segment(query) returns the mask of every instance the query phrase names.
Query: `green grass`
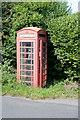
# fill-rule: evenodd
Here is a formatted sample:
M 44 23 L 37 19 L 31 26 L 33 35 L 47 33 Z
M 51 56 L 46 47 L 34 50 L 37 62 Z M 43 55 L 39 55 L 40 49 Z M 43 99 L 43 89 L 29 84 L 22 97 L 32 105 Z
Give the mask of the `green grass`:
M 65 88 L 64 87 L 64 86 L 59 83 L 53 86 L 51 86 L 48 88 L 36 88 L 30 87 L 23 85 L 17 83 L 17 85 L 16 83 L 14 87 L 12 84 L 12 87 L 9 83 L 9 85 L 4 85 L 2 88 L 2 95 L 18 96 L 34 99 L 46 99 L 47 98 L 51 99 L 58 98 L 78 98 L 78 88 L 72 87 L 75 89 L 72 89 L 72 88 L 68 90 Z
M 49 88 L 45 87 L 46 88 L 35 88 L 28 86 L 27 87 L 24 83 L 22 86 L 22 84 L 17 82 L 17 74 L 13 73 L 12 74 L 6 71 L 3 71 L 2 74 L 3 78 L 2 79 L 2 93 L 3 97 L 5 95 L 15 96 L 19 96 L 33 99 L 45 99 L 49 98 L 47 99 L 63 98 L 78 98 L 78 87 L 77 83 L 73 83 L 72 81 L 68 81 L 66 84 L 66 81 L 62 82 L 54 83 L 54 86 L 51 85 Z

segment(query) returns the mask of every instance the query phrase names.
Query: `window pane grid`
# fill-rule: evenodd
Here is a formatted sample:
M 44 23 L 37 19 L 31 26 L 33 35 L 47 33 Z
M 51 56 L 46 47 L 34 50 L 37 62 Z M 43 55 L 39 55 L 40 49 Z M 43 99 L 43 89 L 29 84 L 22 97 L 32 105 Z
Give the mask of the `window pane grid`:
M 47 74 L 46 75 L 47 67 L 46 69 L 47 59 L 46 61 L 47 57 L 46 54 L 47 56 L 46 46 L 46 42 L 43 42 L 43 79 L 42 83 L 44 80 L 43 87 L 46 81 L 46 76 Z
M 34 65 L 34 58 L 33 60 L 34 56 L 34 52 L 33 54 L 34 50 L 34 47 L 33 49 L 34 43 L 32 42 L 20 42 L 20 78 L 24 80 L 27 84 L 29 81 L 32 85 L 34 83 L 32 82 L 34 78 L 33 75 L 34 77 L 34 68 L 33 63 Z
M 31 42 L 22 42 L 22 46 L 32 47 L 31 46 Z
M 23 64 L 27 65 L 31 65 L 35 63 L 34 62 L 32 59 L 32 64 L 31 63 L 31 59 L 20 59 L 20 64 L 23 65 Z M 30 62 L 29 63 L 29 61 L 30 61 Z
M 32 48 L 31 49 L 31 65 L 32 63 Z M 32 80 L 32 72 L 31 73 L 31 82 Z M 31 66 L 31 71 L 32 71 L 32 67 Z M 32 42 L 31 45 L 32 46 Z
M 32 76 L 29 77 L 25 76 L 20 76 L 20 79 L 25 82 L 28 83 L 29 83 L 29 82 L 33 84 L 33 81 L 31 81 L 31 77 L 33 79 L 35 78 Z

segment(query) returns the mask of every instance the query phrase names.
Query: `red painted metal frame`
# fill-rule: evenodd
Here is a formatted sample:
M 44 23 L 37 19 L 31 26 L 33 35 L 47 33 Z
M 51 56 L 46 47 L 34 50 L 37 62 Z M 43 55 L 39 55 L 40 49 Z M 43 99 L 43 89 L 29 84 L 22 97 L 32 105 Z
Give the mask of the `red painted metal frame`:
M 47 38 L 46 40 L 46 66 L 45 67 L 46 71 L 45 75 L 46 73 L 46 78 L 45 78 L 47 81 Z
M 44 41 L 40 40 L 40 89 L 42 86 L 43 74 L 43 42 Z
M 34 80 L 35 78 L 34 82 L 35 86 L 34 84 L 34 88 L 37 88 L 38 86 L 38 45 L 37 34 L 36 34 L 35 47 L 35 76 Z
M 20 56 L 19 52 L 20 54 L 20 47 L 18 39 L 18 37 L 16 43 L 17 41 L 17 81 L 21 82 L 20 81 L 20 70 L 19 72 L 20 68 L 20 61 L 19 60 Z
M 27 27 L 29 28 L 25 28 L 20 30 L 15 33 L 17 33 L 27 30 L 37 32 L 41 30 L 42 32 L 43 30 L 45 34 L 46 32 L 46 31 L 40 28 L 32 27 Z

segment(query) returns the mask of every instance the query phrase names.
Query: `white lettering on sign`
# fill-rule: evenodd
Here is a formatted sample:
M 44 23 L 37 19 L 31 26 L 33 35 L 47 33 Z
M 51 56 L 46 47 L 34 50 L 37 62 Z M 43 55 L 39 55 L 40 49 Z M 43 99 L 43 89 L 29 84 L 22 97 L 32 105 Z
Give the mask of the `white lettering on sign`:
M 35 34 L 20 34 L 20 37 L 35 37 Z

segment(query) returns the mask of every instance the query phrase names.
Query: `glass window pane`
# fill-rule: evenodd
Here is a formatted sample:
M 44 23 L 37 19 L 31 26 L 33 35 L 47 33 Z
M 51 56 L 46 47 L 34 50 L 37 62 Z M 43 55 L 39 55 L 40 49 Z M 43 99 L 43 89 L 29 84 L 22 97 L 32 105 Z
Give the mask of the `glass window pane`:
M 25 75 L 25 71 L 20 71 L 20 75 Z
M 43 48 L 43 52 L 47 51 L 45 50 L 47 49 Z
M 21 49 L 20 47 L 20 51 L 21 53 Z
M 31 42 L 22 42 L 22 46 L 24 47 L 28 46 L 26 47 L 31 47 Z
M 20 65 L 20 69 L 23 69 L 24 71 L 25 67 L 24 65 Z
M 45 65 L 43 65 L 43 69 L 45 69 Z
M 31 70 L 31 66 L 26 66 L 26 70 Z
M 43 59 L 43 64 L 45 64 L 45 59 Z
M 25 64 L 25 60 L 24 59 L 20 59 L 20 64 Z
M 26 48 L 26 52 L 31 53 L 31 48 Z
M 31 86 L 31 83 L 27 83 L 27 80 L 26 82 L 26 86 Z
M 32 70 L 34 70 L 34 66 L 32 66 Z
M 22 54 L 22 58 L 31 58 L 31 54 Z
M 33 41 L 32 43 L 32 48 L 33 46 Z
M 20 53 L 20 57 L 21 59 L 21 55 Z
M 23 54 L 23 58 L 31 58 L 31 54 Z
M 22 60 L 22 64 L 25 64 L 25 60 L 23 58 Z
M 26 42 L 26 46 L 31 47 L 31 42 Z
M 25 68 L 25 66 L 23 64 L 22 67 L 23 71 Z
M 25 58 L 28 58 L 28 54 L 25 54 Z
M 34 77 L 32 77 L 32 81 L 34 81 Z
M 40 51 L 39 53 L 39 59 L 40 57 Z
M 32 54 L 33 52 L 33 47 L 32 49 Z
M 22 58 L 25 58 L 25 56 L 26 55 L 22 54 Z
M 21 43 L 20 41 L 20 45 L 21 47 Z
M 32 76 L 34 76 L 34 71 L 32 71 Z
M 31 81 L 31 77 L 26 77 L 26 81 Z
M 24 44 L 26 43 L 22 42 L 22 46 L 26 45 Z
M 26 63 L 27 64 L 31 64 L 31 60 L 26 60 L 25 64 Z
M 22 52 L 26 51 L 24 49 L 26 48 L 22 48 Z
M 32 53 L 32 58 L 33 60 L 34 56 Z
M 43 58 L 45 58 L 45 54 L 43 54 Z
M 43 70 L 43 73 L 45 73 L 45 70 Z
M 32 64 L 34 64 L 34 60 L 32 60 Z
M 26 58 L 31 58 L 31 54 L 26 54 Z
M 43 47 L 46 47 L 46 43 L 44 41 L 43 43 Z
M 20 68 L 21 70 L 21 66 L 20 64 Z
M 28 76 L 31 76 L 31 71 L 26 71 L 26 75 Z
M 22 52 L 24 52 L 27 53 L 25 52 L 31 53 L 31 48 L 22 48 Z
M 21 75 L 20 80 L 25 81 L 25 77 L 23 75 L 22 77 Z

